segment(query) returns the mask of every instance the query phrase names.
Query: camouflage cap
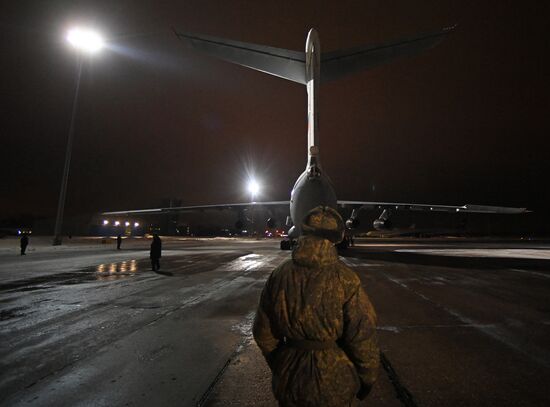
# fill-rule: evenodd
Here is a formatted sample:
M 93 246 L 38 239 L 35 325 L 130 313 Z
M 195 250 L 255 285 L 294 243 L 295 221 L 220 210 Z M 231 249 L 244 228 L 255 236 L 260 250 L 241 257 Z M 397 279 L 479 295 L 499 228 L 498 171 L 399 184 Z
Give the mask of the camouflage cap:
M 318 206 L 309 212 L 304 219 L 302 226 L 303 235 L 315 235 L 329 240 L 334 243 L 338 243 L 343 240 L 344 230 L 344 223 L 341 217 L 337 211 L 330 207 L 324 206 Z

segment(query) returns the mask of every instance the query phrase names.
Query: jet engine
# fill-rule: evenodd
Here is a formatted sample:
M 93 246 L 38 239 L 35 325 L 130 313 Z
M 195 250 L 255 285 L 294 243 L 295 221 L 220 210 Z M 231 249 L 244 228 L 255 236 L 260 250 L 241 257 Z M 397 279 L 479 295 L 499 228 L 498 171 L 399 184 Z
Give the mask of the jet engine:
M 357 228 L 360 224 L 360 222 L 358 218 L 357 217 L 358 214 L 356 209 L 353 209 L 352 213 L 351 213 L 350 217 L 345 223 L 346 228 L 351 230 Z
M 360 223 L 359 219 L 355 218 L 349 218 L 345 223 L 347 229 L 354 229 L 358 227 L 359 227 Z
M 375 230 L 384 230 L 391 229 L 392 225 L 390 219 L 389 220 L 391 213 L 390 209 L 384 209 L 380 216 L 373 222 L 373 226 Z
M 384 220 L 376 219 L 375 221 L 374 219 L 373 225 L 374 229 L 379 231 L 391 229 L 392 225 L 391 221 L 389 220 Z

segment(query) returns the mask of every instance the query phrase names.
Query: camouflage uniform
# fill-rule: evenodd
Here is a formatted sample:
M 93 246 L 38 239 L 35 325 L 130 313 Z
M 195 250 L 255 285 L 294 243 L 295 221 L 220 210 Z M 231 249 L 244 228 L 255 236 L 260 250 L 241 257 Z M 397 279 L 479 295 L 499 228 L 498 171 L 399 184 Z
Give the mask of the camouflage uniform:
M 379 363 L 379 353 L 376 336 L 376 314 L 356 274 L 340 261 L 334 245 L 342 236 L 343 222 L 335 210 L 320 207 L 313 210 L 304 222 L 303 229 L 305 235 L 300 238 L 290 260 L 286 261 L 273 271 L 263 290 L 253 329 L 254 337 L 273 373 L 273 391 L 281 406 L 312 407 L 353 406 L 356 402 L 356 397 L 362 399 L 366 397 L 376 379 Z

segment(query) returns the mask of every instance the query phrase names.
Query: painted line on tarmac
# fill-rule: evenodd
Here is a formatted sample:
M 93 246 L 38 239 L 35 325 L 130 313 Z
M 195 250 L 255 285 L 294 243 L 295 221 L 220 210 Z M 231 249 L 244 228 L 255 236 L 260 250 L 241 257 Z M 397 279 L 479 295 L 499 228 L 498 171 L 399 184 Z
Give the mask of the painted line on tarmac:
M 379 264 L 374 262 L 366 262 L 362 259 L 355 258 L 345 257 L 340 256 L 340 260 L 346 265 L 349 267 L 368 267 L 379 266 Z
M 438 324 L 434 325 L 415 325 L 393 326 L 377 326 L 376 330 L 396 333 L 400 333 L 404 330 L 415 329 L 423 329 L 446 328 L 463 328 L 486 329 L 492 329 L 496 328 L 496 324 Z
M 438 308 L 443 310 L 456 318 L 465 324 L 473 327 L 490 337 L 498 341 L 521 354 L 525 356 L 529 359 L 545 367 L 550 367 L 550 353 L 545 349 L 532 345 L 527 350 L 521 341 L 516 340 L 510 333 L 496 325 L 486 325 L 472 319 L 461 314 L 457 311 L 447 307 L 435 301 L 405 284 L 398 279 L 383 275 L 390 281 L 404 288 Z
M 520 269 L 508 269 L 515 272 L 516 272 L 533 275 L 534 276 L 548 278 L 550 279 L 550 274 L 543 273 L 532 271 Z

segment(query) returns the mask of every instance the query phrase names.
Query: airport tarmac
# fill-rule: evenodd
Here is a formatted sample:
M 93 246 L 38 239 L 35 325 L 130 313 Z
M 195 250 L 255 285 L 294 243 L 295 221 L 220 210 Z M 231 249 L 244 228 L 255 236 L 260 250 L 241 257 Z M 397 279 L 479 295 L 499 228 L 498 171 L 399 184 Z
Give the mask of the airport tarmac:
M 269 372 L 250 334 L 251 324 L 261 288 L 270 271 L 290 254 L 278 250 L 278 240 L 163 238 L 162 275 L 150 271 L 147 239 L 126 239 L 118 252 L 111 240 L 73 239 L 60 248 L 52 248 L 46 239 L 32 238 L 27 256 L 18 256 L 16 239 L 0 239 L 0 405 L 4 406 L 175 406 L 277 406 L 271 395 Z M 378 381 L 364 406 L 547 406 L 550 395 L 550 275 L 549 245 L 543 242 L 427 240 L 366 240 L 358 240 L 342 260 L 358 273 L 378 313 L 378 328 L 382 364 Z

